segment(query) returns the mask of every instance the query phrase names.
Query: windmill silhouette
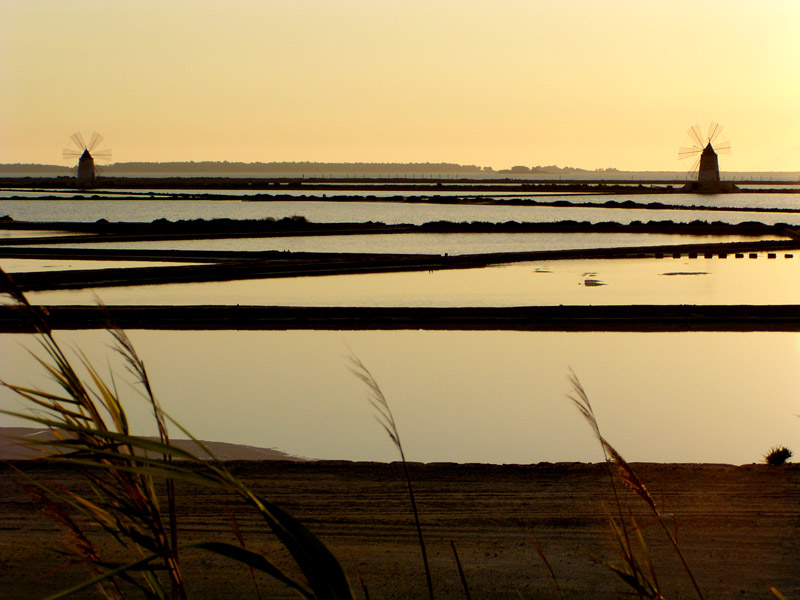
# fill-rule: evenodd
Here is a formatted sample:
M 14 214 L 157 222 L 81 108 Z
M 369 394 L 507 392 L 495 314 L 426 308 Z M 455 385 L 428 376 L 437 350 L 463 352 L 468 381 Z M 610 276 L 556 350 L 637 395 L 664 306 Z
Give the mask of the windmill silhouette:
M 687 130 L 692 146 L 679 148 L 678 157 L 683 160 L 695 158 L 694 163 L 689 173 L 697 173 L 696 185 L 692 186 L 692 190 L 713 192 L 722 191 L 730 191 L 731 186 L 722 184 L 720 179 L 718 154 L 729 154 L 731 150 L 731 145 L 729 141 L 720 138 L 723 128 L 717 123 L 711 122 L 707 132 L 704 136 L 700 127 L 696 124 Z
M 76 148 L 64 148 L 62 154 L 64 159 L 73 159 L 78 158 L 77 173 L 77 183 L 79 187 L 86 187 L 90 186 L 95 182 L 97 174 L 95 166 L 95 159 L 104 160 L 110 160 L 112 151 L 108 150 L 94 151 L 103 140 L 102 136 L 96 132 L 92 133 L 88 145 L 84 140 L 84 136 L 79 132 L 71 134 L 70 139 Z

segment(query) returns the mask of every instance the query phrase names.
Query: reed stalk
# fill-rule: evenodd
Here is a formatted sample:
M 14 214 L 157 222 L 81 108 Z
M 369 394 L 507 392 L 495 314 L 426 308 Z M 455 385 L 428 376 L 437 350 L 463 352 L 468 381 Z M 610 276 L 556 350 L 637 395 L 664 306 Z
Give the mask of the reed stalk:
M 369 392 L 368 400 L 376 412 L 376 419 L 386 432 L 398 450 L 400 455 L 409 495 L 425 572 L 427 588 L 430 600 L 434 600 L 434 595 L 431 575 L 428 558 L 411 478 L 403 448 L 395 420 L 388 402 L 376 380 L 364 364 L 355 356 L 351 354 L 349 358 L 351 372 L 367 386 Z
M 107 599 L 123 597 L 122 583 L 131 586 L 149 600 L 182 600 L 188 596 L 180 565 L 180 554 L 187 549 L 199 549 L 220 555 L 274 578 L 307 599 L 352 600 L 352 591 L 340 564 L 324 544 L 299 521 L 268 500 L 256 494 L 226 469 L 206 446 L 170 417 L 156 400 L 144 363 L 123 331 L 110 327 L 115 349 L 142 390 L 159 434 L 157 440 L 131 434 L 126 411 L 113 379 L 106 381 L 85 355 L 78 353 L 75 360 L 64 350 L 49 327 L 47 310 L 30 305 L 8 275 L 0 269 L 0 293 L 9 294 L 37 336 L 44 354 L 34 357 L 60 389 L 59 393 L 2 382 L 28 404 L 28 412 L 0 411 L 48 429 L 52 439 L 26 442 L 38 450 L 42 458 L 74 467 L 91 489 L 90 495 L 63 488 L 49 489 L 34 480 L 28 485 L 42 506 L 66 529 L 72 542 L 67 550 L 72 558 L 89 566 L 90 578 L 76 586 L 53 594 L 50 599 L 62 598 L 94 587 Z M 188 544 L 180 544 L 175 482 L 197 485 L 236 495 L 257 512 L 293 559 L 306 583 L 278 568 L 265 556 L 235 545 L 212 540 Z M 88 524 L 115 540 L 128 556 L 128 560 L 110 560 L 100 555 L 79 520 L 71 518 L 68 507 Z M 195 443 L 196 453 L 172 446 L 167 426 L 176 427 Z M 160 504 L 159 484 L 163 484 L 166 506 Z
M 631 514 L 629 519 L 644 561 L 643 566 L 633 549 L 631 533 L 628 529 L 611 467 L 612 461 L 617 467 L 617 472 L 626 486 L 640 498 L 652 513 L 680 560 L 690 580 L 696 594 L 700 600 L 705 600 L 703 595 L 684 554 L 677 542 L 676 537 L 667 525 L 665 516 L 659 510 L 656 503 L 644 484 L 633 469 L 614 447 L 601 434 L 598 422 L 587 394 L 574 372 L 570 371 L 568 378 L 573 388 L 573 393 L 568 397 L 591 427 L 603 450 L 617 509 L 618 523 L 609 515 L 610 525 L 618 543 L 624 566 L 607 565 L 614 571 L 642 597 L 658 599 L 662 598 L 655 572 L 641 529 Z
M 470 589 L 467 582 L 465 573 L 462 566 L 454 541 L 451 540 L 450 543 L 456 564 L 462 586 L 466 600 L 471 600 L 471 596 Z

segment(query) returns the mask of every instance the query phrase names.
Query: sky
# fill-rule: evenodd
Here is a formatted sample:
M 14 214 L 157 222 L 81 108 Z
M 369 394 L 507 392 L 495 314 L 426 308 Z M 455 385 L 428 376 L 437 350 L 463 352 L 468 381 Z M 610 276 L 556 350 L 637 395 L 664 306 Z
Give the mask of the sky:
M 668 1 L 622 0 L 285 0 L 56 1 L 2 0 L 0 4 L 0 163 L 71 164 L 61 156 L 72 132 L 99 132 L 106 138 L 98 149 L 111 150 L 114 161 L 191 161 L 449 162 L 494 167 L 553 165 L 597 169 L 685 171 L 692 166 L 677 159 L 678 149 L 690 143 L 685 131 L 694 124 L 721 123 L 734 151 L 720 157 L 721 171 L 800 171 L 800 2 L 796 0 L 672 0 Z

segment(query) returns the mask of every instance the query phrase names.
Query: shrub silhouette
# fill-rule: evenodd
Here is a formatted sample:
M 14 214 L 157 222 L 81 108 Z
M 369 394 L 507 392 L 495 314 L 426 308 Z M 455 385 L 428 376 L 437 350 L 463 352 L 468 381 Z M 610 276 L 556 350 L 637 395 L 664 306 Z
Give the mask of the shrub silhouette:
M 765 455 L 764 458 L 766 464 L 773 466 L 779 466 L 784 464 L 792 457 L 793 453 L 792 451 L 784 446 L 772 447 Z

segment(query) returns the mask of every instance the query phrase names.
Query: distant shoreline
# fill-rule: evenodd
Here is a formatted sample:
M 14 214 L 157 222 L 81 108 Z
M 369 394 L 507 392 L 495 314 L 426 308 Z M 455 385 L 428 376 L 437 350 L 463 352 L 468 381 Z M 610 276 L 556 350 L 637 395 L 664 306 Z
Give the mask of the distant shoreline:
M 41 453 L 43 449 L 49 452 L 55 451 L 55 447 L 29 446 L 24 445 L 24 440 L 35 441 L 39 444 L 53 438 L 52 432 L 48 429 L 28 427 L 0 427 L 0 461 L 24 461 L 27 465 L 31 460 L 41 459 Z M 311 459 L 297 457 L 272 448 L 257 447 L 248 445 L 214 441 L 200 441 L 203 445 L 211 451 L 218 460 L 225 461 L 306 461 Z M 200 455 L 204 454 L 193 440 L 173 438 L 169 442 L 176 447 Z M 148 439 L 157 440 L 156 436 Z M 54 465 L 51 460 L 49 464 Z
M 384 178 L 389 177 L 450 178 L 458 176 L 470 178 L 512 178 L 543 177 L 615 179 L 630 177 L 635 179 L 647 174 L 686 180 L 687 172 L 685 168 L 658 170 L 628 170 L 613 168 L 587 169 L 568 166 L 560 167 L 556 165 L 518 166 L 500 169 L 484 166 L 442 162 L 412 162 L 408 163 L 390 162 L 329 162 L 307 161 L 242 162 L 216 161 L 165 161 L 159 162 L 129 161 L 98 165 L 101 175 L 125 177 L 135 177 L 144 175 L 200 177 L 311 177 Z M 0 176 L 70 176 L 74 170 L 74 165 L 27 163 L 2 163 L 0 167 Z M 800 176 L 800 171 L 753 170 L 749 171 L 723 171 L 724 179 L 740 178 L 744 176 L 771 177 L 783 175 L 796 179 Z
M 96 189 L 145 189 L 149 190 L 172 189 L 266 190 L 278 192 L 282 190 L 365 190 L 365 185 L 374 190 L 431 192 L 452 191 L 560 191 L 618 193 L 679 193 L 691 180 L 677 172 L 666 177 L 627 177 L 617 173 L 614 178 L 586 174 L 582 177 L 570 176 L 546 176 L 538 177 L 534 174 L 522 178 L 518 176 L 473 178 L 456 176 L 452 177 L 415 174 L 404 176 L 393 174 L 379 177 L 363 175 L 347 177 L 339 175 L 269 174 L 259 177 L 232 174 L 201 176 L 189 174 L 178 176 L 100 176 L 90 188 L 78 188 L 74 176 L 67 175 L 50 177 L 17 175 L 13 177 L 0 171 L 0 188 L 21 189 L 57 189 L 74 190 L 88 193 Z M 798 186 L 800 175 L 789 173 L 766 181 L 755 174 L 748 178 L 723 178 L 723 183 L 741 185 Z M 772 187 L 757 191 L 771 192 Z

